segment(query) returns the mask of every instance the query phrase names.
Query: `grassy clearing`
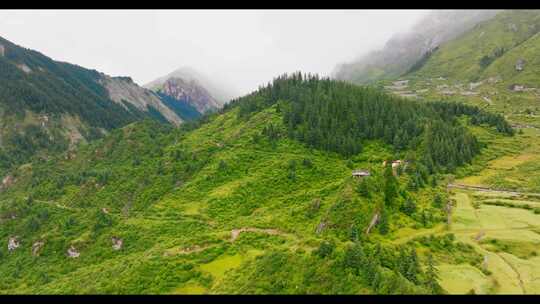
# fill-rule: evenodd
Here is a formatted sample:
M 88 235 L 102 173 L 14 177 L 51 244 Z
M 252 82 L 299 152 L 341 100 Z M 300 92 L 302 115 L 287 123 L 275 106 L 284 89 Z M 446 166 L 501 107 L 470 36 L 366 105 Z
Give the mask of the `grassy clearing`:
M 485 249 L 495 252 L 506 252 L 511 254 L 521 259 L 528 259 L 536 257 L 540 254 L 540 243 L 537 241 L 516 241 L 515 239 L 511 240 L 506 240 L 502 238 L 491 238 L 487 239 L 483 239 L 481 243 Z
M 470 293 L 472 289 L 477 294 L 487 294 L 492 283 L 488 277 L 477 268 L 469 265 L 439 265 L 438 269 L 440 273 L 441 280 L 440 282 L 442 287 L 450 294 L 463 294 Z
M 534 214 L 528 210 L 481 204 L 478 209 L 474 209 L 473 202 L 479 197 L 467 191 L 457 191 L 454 197 L 458 203 L 453 215 L 454 221 L 451 230 L 460 241 L 473 245 L 477 252 L 485 257 L 485 266 L 488 272 L 486 278 L 480 279 L 477 272 L 472 270 L 468 267 L 447 266 L 442 268 L 442 283 L 450 293 L 464 293 L 474 289 L 476 293 L 518 294 L 525 293 L 536 293 L 540 291 L 532 273 L 535 273 L 537 267 L 534 263 L 538 261 L 537 252 L 540 241 L 539 234 L 532 230 L 540 224 L 540 215 Z M 474 239 L 480 235 L 483 236 L 479 242 Z M 505 200 L 513 201 L 507 197 Z

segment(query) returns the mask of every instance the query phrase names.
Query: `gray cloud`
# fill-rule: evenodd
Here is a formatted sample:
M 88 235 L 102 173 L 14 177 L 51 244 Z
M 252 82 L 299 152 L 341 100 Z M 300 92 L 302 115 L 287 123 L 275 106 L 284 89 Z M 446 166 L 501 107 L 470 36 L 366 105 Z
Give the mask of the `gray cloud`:
M 427 11 L 407 10 L 327 10 L 293 10 L 289 11 L 273 10 L 268 11 L 256 10 L 199 11 L 195 10 L 153 11 L 140 10 L 84 11 L 24 11 L 2 10 L 0 14 L 0 35 L 17 44 L 40 51 L 56 60 L 65 61 L 96 69 L 111 75 L 128 75 L 141 85 L 183 66 L 190 66 L 222 81 L 242 93 L 255 89 L 281 73 L 299 70 L 329 75 L 337 63 L 348 61 L 377 47 L 381 47 L 392 34 L 410 28 Z

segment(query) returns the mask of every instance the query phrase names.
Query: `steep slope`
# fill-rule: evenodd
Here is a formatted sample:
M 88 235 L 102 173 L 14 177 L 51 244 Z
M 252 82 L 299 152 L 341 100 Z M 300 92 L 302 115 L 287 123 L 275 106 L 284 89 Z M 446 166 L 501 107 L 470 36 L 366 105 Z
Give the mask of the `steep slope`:
M 538 273 L 538 229 L 540 221 L 539 197 L 540 187 L 539 165 L 540 161 L 540 114 L 538 103 L 540 97 L 538 52 L 540 47 L 539 33 L 540 27 L 540 11 L 526 10 L 517 10 L 502 12 L 443 44 L 428 56 L 421 58 L 408 73 L 392 79 L 379 81 L 375 84 L 395 94 L 424 101 L 443 100 L 477 105 L 487 111 L 503 115 L 518 131 L 515 136 L 502 138 L 484 129 L 472 128 L 478 139 L 490 144 L 471 165 L 457 170 L 457 178 L 449 184 L 449 191 L 457 203 L 450 220 L 454 223 L 449 231 L 458 239 L 475 247 L 476 251 L 484 256 L 482 272 L 467 265 L 441 265 L 440 270 L 441 285 L 450 292 L 457 293 L 506 294 L 538 294 L 540 290 L 534 273 Z
M 215 110 L 220 108 L 231 99 L 237 95 L 226 86 L 215 81 L 189 67 L 183 67 L 163 77 L 157 79 L 143 86 L 157 92 L 162 96 L 167 96 L 176 101 L 194 107 L 199 113 L 203 113 L 209 110 Z
M 182 120 L 178 114 L 167 106 L 166 102 L 160 99 L 160 97 L 150 90 L 140 87 L 129 77 L 111 77 L 104 75 L 98 81 L 107 89 L 110 99 L 128 109 L 132 105 L 139 110 L 143 112 L 150 112 L 151 115 L 157 115 L 161 121 L 170 122 L 176 125 L 180 124 Z
M 9 177 L 10 182 L 0 192 L 0 239 L 11 246 L 0 246 L 0 273 L 6 280 L 0 280 L 1 293 L 251 293 L 348 294 L 385 293 L 441 293 L 431 268 L 434 260 L 425 252 L 432 252 L 436 263 L 463 264 L 480 267 L 482 259 L 472 248 L 444 235 L 418 241 L 399 243 L 402 227 L 409 231 L 441 229 L 445 220 L 445 186 L 436 186 L 439 178 L 421 166 L 430 157 L 437 165 L 431 169 L 439 173 L 469 152 L 477 153 L 467 117 L 479 120 L 493 116 L 471 107 L 460 108 L 448 103 L 425 104 L 393 97 L 372 89 L 296 74 L 278 78 L 269 86 L 247 96 L 235 100 L 221 112 L 207 116 L 205 120 L 176 129 L 150 121 L 140 122 L 113 131 L 103 139 L 83 147 L 70 159 L 58 158 L 21 167 Z M 378 120 L 396 120 L 387 128 L 360 121 L 371 116 Z M 413 133 L 403 134 L 410 142 L 394 141 L 394 135 L 404 124 Z M 383 160 L 406 159 L 406 167 L 381 166 Z M 351 178 L 351 171 L 359 168 L 370 171 L 370 176 L 363 179 Z M 441 143 L 439 137 L 450 131 L 460 133 Z M 426 150 L 424 144 L 430 140 L 439 152 Z M 458 150 L 452 149 L 451 138 L 460 143 Z M 328 123 L 333 125 L 330 132 L 322 132 Z M 448 128 L 436 127 L 444 120 Z M 357 111 L 342 111 L 343 106 Z
M 486 108 L 490 111 L 504 114 L 517 126 L 539 127 L 539 123 L 535 117 L 538 113 L 537 102 L 540 91 L 538 86 L 540 66 L 536 55 L 539 48 L 540 12 L 532 10 L 512 10 L 501 12 L 494 17 L 481 23 L 454 39 L 442 44 L 436 51 L 416 65 L 416 69 L 398 78 L 388 81 L 380 81 L 378 84 L 399 95 L 420 98 L 428 100 L 437 99 L 450 99 L 475 104 Z
M 441 46 L 414 75 L 421 77 L 443 77 L 452 79 L 469 80 L 473 81 L 484 78 L 499 76 L 503 78 L 505 82 L 512 81 L 512 78 L 521 74 L 515 68 L 520 54 L 526 52 L 528 48 L 534 47 L 537 40 L 533 39 L 540 31 L 540 11 L 526 11 L 514 10 L 501 12 L 494 18 L 479 24 L 471 30 Z M 513 52 L 515 56 L 505 58 L 508 52 Z M 534 58 L 526 58 L 530 62 L 534 62 Z
M 41 151 L 44 157 L 55 151 L 62 151 L 78 142 L 95 138 L 101 136 L 108 131 L 146 117 L 153 116 L 178 125 L 182 120 L 172 111 L 151 91 L 141 88 L 125 77 L 110 77 L 104 74 L 67 63 L 54 61 L 38 52 L 20 47 L 0 37 L 0 171 L 14 164 L 20 164 Z
M 335 75 L 336 79 L 347 80 L 356 83 L 368 83 L 379 80 L 398 77 L 411 69 L 421 59 L 428 56 L 442 44 L 462 34 L 484 20 L 492 18 L 499 11 L 493 10 L 458 10 L 452 11 L 443 10 L 432 12 L 426 16 L 408 32 L 397 34 L 388 41 L 383 49 L 369 53 L 354 62 L 340 65 L 336 68 Z

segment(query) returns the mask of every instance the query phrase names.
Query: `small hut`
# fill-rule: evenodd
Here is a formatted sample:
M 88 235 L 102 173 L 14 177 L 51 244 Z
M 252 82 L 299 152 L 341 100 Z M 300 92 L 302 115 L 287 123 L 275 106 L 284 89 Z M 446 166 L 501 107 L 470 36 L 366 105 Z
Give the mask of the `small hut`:
M 370 172 L 366 170 L 355 170 L 353 171 L 352 172 L 352 176 L 356 178 L 361 178 L 365 177 L 370 176 Z

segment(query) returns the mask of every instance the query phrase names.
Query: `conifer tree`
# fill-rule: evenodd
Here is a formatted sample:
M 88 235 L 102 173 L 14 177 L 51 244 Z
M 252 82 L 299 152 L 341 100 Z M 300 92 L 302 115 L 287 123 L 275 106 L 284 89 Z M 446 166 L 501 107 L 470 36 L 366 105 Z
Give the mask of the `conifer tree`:
M 438 281 L 439 277 L 438 275 L 438 271 L 435 266 L 435 263 L 433 257 L 430 252 L 429 254 L 428 252 L 427 259 L 427 267 L 425 275 L 426 279 L 425 283 L 429 290 L 432 294 L 441 294 L 443 289 L 442 288 L 439 284 Z

